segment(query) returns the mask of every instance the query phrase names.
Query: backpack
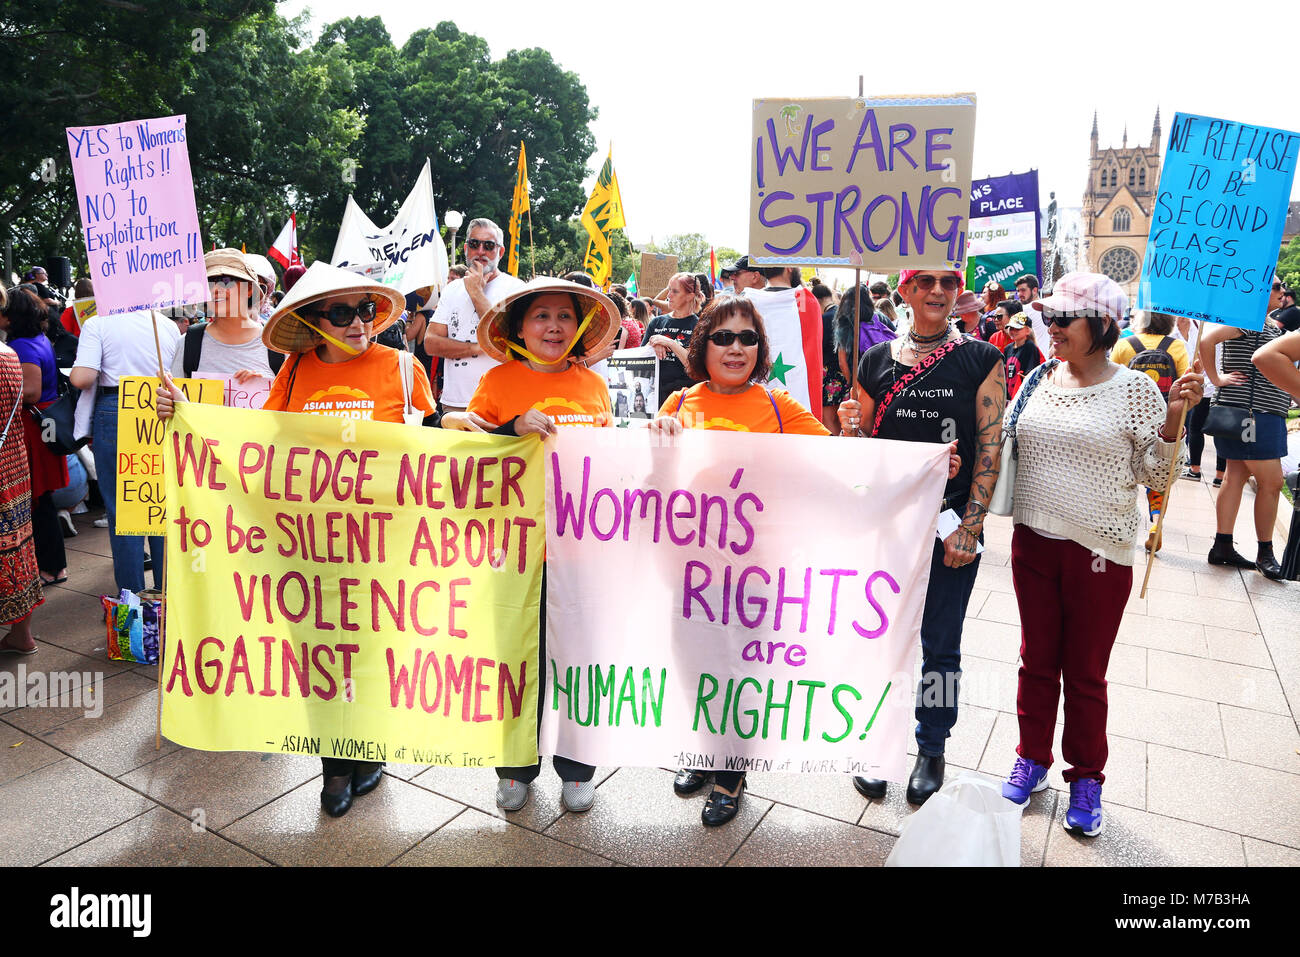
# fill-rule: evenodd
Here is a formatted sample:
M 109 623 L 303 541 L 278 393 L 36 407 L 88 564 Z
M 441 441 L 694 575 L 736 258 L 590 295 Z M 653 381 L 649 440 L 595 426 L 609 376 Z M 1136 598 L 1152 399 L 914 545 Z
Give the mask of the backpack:
M 1154 349 L 1145 349 L 1138 351 L 1137 347 L 1141 344 L 1141 340 L 1129 344 L 1136 354 L 1128 363 L 1128 368 L 1138 371 L 1150 376 L 1167 402 L 1170 389 L 1177 376 L 1176 364 L 1168 351 L 1175 338 L 1171 336 L 1164 336 Z
M 183 376 L 191 379 L 200 364 L 206 324 L 187 329 L 183 345 Z M 273 376 L 278 373 L 285 357 L 281 353 L 268 349 L 268 360 Z

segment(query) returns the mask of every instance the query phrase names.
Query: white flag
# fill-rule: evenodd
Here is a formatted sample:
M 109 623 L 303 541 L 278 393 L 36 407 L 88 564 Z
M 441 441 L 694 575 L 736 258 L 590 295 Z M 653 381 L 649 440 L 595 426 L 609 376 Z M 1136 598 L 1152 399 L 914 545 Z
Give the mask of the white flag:
M 442 289 L 448 272 L 447 253 L 440 236 L 434 205 L 429 163 L 427 159 L 415 185 L 395 218 L 386 228 L 378 228 L 349 196 L 331 260 L 333 265 L 361 273 L 407 294 L 426 286 Z
M 795 289 L 751 289 L 744 290 L 744 295 L 751 300 L 762 318 L 766 331 L 772 368 L 767 384 L 770 388 L 784 388 L 797 401 L 806 408 L 810 408 L 810 398 L 800 319 Z
M 289 220 L 287 221 L 269 250 L 267 255 L 286 269 L 292 265 L 303 264 L 299 250 L 296 231 L 296 214 L 291 213 Z

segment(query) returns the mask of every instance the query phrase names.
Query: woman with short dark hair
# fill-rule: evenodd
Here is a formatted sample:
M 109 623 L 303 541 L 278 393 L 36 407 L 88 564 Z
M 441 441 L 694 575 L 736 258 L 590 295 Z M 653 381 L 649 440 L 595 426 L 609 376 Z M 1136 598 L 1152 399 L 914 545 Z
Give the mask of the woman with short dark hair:
M 69 481 L 66 459 L 45 445 L 37 418 L 20 410 L 21 424 L 15 421 L 14 430 L 21 428 L 27 454 L 32 506 L 32 528 L 36 557 L 42 583 L 47 586 L 67 582 L 68 576 L 62 530 L 52 498 L 53 493 L 65 487 Z M 0 327 L 7 331 L 9 347 L 19 356 L 23 381 L 23 401 L 31 410 L 44 411 L 59 397 L 59 374 L 52 345 L 43 332 L 49 312 L 33 288 L 21 286 L 14 290 L 0 316 Z
M 1136 542 L 1143 518 L 1137 504 L 1139 485 L 1165 492 L 1180 445 L 1178 429 L 1183 413 L 1201 399 L 1201 376 L 1190 372 L 1171 384 L 1167 405 L 1150 376 L 1111 360 L 1110 350 L 1118 338 L 1118 322 L 1127 310 L 1127 297 L 1116 283 L 1103 275 L 1075 272 L 1059 278 L 1050 298 L 1031 302 L 1049 328 L 1054 358 L 1030 375 L 1007 412 L 1007 429 L 1018 453 L 1013 512 L 1012 571 L 1022 630 L 1017 707 L 1019 727 L 1018 757 L 1002 789 L 1003 796 L 1021 806 L 1047 785 L 1058 703 L 1064 687 L 1064 731 L 1061 748 L 1071 795 L 1062 825 L 1072 833 L 1096 837 L 1105 825 L 1100 798 L 1107 755 L 1107 666 L 1131 590 Z
M 784 390 L 765 387 L 771 366 L 770 351 L 761 315 L 750 298 L 721 293 L 695 325 L 686 354 L 686 368 L 696 384 L 669 394 L 649 427 L 659 435 L 679 434 L 684 428 L 729 429 L 741 427 L 751 432 L 829 435 L 827 428 Z M 745 779 L 744 771 L 714 771 L 714 787 L 702 809 L 702 824 L 716 827 L 731 820 L 738 811 Z M 675 776 L 674 791 L 683 797 L 696 792 L 708 781 L 708 772 L 682 767 Z

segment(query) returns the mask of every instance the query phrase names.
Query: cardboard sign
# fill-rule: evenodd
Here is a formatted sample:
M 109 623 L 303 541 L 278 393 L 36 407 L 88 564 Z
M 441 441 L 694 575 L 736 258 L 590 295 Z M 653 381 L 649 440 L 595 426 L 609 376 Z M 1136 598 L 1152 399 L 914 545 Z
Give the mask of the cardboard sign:
M 186 116 L 181 115 L 107 125 L 69 128 L 66 132 L 98 312 L 104 315 L 203 302 L 208 298 L 208 289 L 186 140 Z
M 163 734 L 188 748 L 298 753 L 364 760 L 480 767 L 529 765 L 536 760 L 537 621 L 541 587 L 542 445 L 533 437 L 516 439 L 330 417 L 186 405 L 179 407 L 167 441 L 168 498 L 173 504 L 167 534 L 168 621 L 163 663 Z
M 644 766 L 852 773 L 902 780 L 917 693 L 913 670 L 947 463 L 946 448 L 938 444 L 694 430 L 654 444 L 641 432 L 613 429 L 572 429 L 546 447 L 547 638 L 541 750 L 599 766 Z
M 120 379 L 118 391 L 117 492 L 115 531 L 117 535 L 137 535 L 160 536 L 165 533 L 166 505 L 163 450 L 167 424 L 156 416 L 154 400 L 158 379 L 150 376 L 125 376 Z M 193 379 L 177 378 L 176 382 L 191 403 L 222 404 L 224 383 L 211 379 Z
M 640 295 L 646 298 L 658 297 L 665 290 L 671 278 L 678 270 L 678 256 L 644 252 L 640 254 L 641 270 L 638 280 L 638 287 Z
M 964 269 L 975 117 L 974 94 L 948 96 L 754 100 L 751 141 L 751 207 L 748 251 L 751 261 L 762 265 L 798 264 L 855 266 L 887 273 L 905 268 Z
M 1138 292 L 1138 308 L 1257 330 L 1263 328 L 1300 148 L 1299 133 L 1178 112 L 1170 128 Z

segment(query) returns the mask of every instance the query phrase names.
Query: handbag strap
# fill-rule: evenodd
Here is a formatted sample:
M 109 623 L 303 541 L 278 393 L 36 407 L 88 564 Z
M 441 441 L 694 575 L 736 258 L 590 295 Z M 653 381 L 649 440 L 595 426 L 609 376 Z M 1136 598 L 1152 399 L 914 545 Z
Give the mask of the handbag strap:
M 945 357 L 968 340 L 964 337 L 948 342 L 926 356 L 893 384 L 889 391 L 877 406 L 871 435 L 875 437 L 878 433 L 885 413 L 895 400 L 906 388 L 931 371 Z M 891 352 L 890 361 L 895 361 Z
M 1016 449 L 1015 429 L 1020 416 L 1033 393 L 1041 383 L 1059 363 L 1060 359 L 1052 359 L 1042 363 L 1032 372 L 1021 388 L 1016 401 L 1007 417 L 1003 432 L 1012 439 L 1014 452 Z

